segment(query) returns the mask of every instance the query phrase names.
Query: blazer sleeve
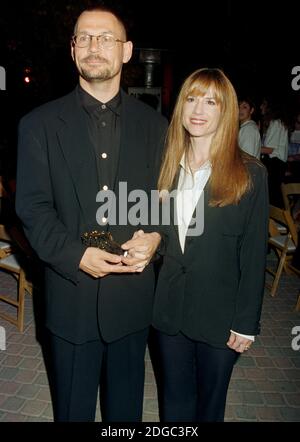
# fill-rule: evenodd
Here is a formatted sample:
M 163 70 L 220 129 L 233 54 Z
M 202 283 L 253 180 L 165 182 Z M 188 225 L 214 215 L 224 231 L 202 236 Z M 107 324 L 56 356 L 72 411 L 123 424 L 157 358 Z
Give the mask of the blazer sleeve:
M 78 239 L 72 237 L 60 219 L 56 210 L 51 187 L 51 178 L 48 161 L 47 146 L 47 140 L 39 122 L 38 129 L 32 130 L 32 122 L 29 123 L 22 120 L 19 126 L 18 158 L 17 171 L 16 211 L 23 224 L 25 233 L 32 247 L 42 260 L 65 278 L 77 283 L 79 264 L 86 248 Z
M 236 303 L 236 308 L 231 328 L 237 332 L 248 335 L 255 335 L 259 333 L 260 329 L 260 320 L 264 290 L 266 258 L 267 252 L 268 230 L 269 206 L 268 196 L 267 175 L 265 168 L 261 166 L 256 165 L 254 173 L 252 177 L 253 184 L 253 188 L 250 195 L 245 228 L 240 247 L 240 277 Z
M 166 133 L 168 124 L 166 117 L 160 117 L 158 121 L 155 120 L 153 126 L 151 143 L 150 150 L 152 156 L 151 177 L 151 190 L 157 190 L 158 179 L 161 165 Z M 149 194 L 148 205 L 148 211 L 149 221 L 148 225 L 142 226 L 143 229 L 146 233 L 157 232 L 163 237 L 163 233 L 160 227 L 161 226 L 160 211 L 161 206 L 158 202 L 158 194 L 157 192 L 155 201 L 152 201 L 151 197 Z M 156 252 L 165 250 L 164 241 L 162 241 Z M 156 202 L 159 208 L 156 214 Z M 153 218 L 154 220 L 153 225 L 152 222 Z

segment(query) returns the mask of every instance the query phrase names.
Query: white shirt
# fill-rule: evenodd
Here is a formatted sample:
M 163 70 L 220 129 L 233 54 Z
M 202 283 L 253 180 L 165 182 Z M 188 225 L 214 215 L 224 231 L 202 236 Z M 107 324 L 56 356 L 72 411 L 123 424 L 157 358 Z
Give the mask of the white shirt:
M 264 147 L 268 147 L 273 148 L 273 150 L 269 157 L 276 157 L 285 162 L 287 161 L 288 151 L 288 131 L 280 120 L 272 120 L 266 132 L 263 142 Z
M 176 197 L 176 210 L 180 245 L 183 253 L 184 253 L 186 236 L 189 225 L 196 206 L 206 184 L 211 174 L 211 165 L 210 161 L 205 162 L 199 169 L 194 172 L 193 176 L 187 167 L 186 169 L 184 155 L 180 163 L 180 171 Z M 246 335 L 238 333 L 232 330 L 229 330 L 237 335 L 244 337 L 250 340 L 254 341 L 254 336 Z
M 197 203 L 210 176 L 211 172 L 211 165 L 209 161 L 204 164 L 192 175 L 189 169 L 185 165 L 185 161 L 183 156 L 180 163 L 180 172 L 176 197 L 176 208 L 178 228 L 180 245 L 183 253 L 184 253 L 186 235 Z
M 259 131 L 256 123 L 252 120 L 248 120 L 241 124 L 239 131 L 239 145 L 242 150 L 255 157 L 258 159 L 260 158 L 261 148 L 261 139 Z

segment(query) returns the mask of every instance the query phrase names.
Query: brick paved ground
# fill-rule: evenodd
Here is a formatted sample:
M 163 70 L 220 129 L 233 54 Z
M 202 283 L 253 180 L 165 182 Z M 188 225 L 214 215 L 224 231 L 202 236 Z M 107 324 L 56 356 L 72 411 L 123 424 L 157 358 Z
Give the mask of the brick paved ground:
M 294 326 L 300 327 L 300 314 L 293 311 L 299 289 L 299 279 L 293 276 L 284 275 L 281 280 L 280 289 L 276 298 L 271 299 L 266 290 L 263 308 L 262 323 L 262 332 L 251 349 L 241 357 L 234 370 L 229 389 L 226 413 L 226 421 L 300 421 L 300 350 L 294 351 L 291 346 L 292 336 L 291 331 Z M 0 326 L 5 327 L 6 333 L 6 350 L 0 350 L 0 421 L 39 421 L 52 421 L 52 411 L 46 374 L 40 348 L 35 338 L 35 328 L 32 311 L 32 299 L 27 295 L 25 319 L 26 326 L 23 334 L 18 333 L 15 327 L 0 319 Z M 158 411 L 156 387 L 151 362 L 147 351 L 144 410 L 143 421 L 158 421 Z M 0 272 L 0 289 L 15 295 L 16 283 L 11 277 Z M 97 409 L 97 420 L 100 420 L 100 413 Z

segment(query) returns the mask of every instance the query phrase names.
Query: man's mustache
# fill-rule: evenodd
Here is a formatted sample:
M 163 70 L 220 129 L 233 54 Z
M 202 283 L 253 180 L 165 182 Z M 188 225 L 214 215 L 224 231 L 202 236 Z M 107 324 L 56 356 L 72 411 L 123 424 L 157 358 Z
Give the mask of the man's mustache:
M 95 61 L 102 62 L 106 62 L 107 64 L 108 60 L 102 57 L 89 56 L 85 58 L 81 61 L 86 62 L 91 62 Z

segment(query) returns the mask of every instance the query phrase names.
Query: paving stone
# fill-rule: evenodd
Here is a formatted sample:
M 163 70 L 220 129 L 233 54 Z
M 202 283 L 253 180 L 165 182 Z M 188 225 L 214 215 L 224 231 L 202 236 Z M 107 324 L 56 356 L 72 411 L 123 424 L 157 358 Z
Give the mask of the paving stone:
M 17 355 L 21 353 L 23 349 L 23 345 L 19 343 L 10 343 L 7 337 L 8 342 L 6 348 L 6 350 L 7 354 L 12 355 Z
M 5 411 L 14 412 L 19 412 L 22 407 L 24 404 L 25 400 L 15 396 L 13 397 L 8 397 L 5 402 L 1 405 L 1 409 Z
M 300 422 L 300 407 L 296 408 L 288 407 L 284 407 L 286 408 L 280 408 L 280 412 L 282 417 L 284 421 L 293 422 Z
M 290 340 L 291 332 L 291 328 L 288 328 L 274 327 L 272 331 L 274 336 L 282 338 L 280 337 L 282 337 L 286 338 L 287 336 Z M 279 324 L 279 321 L 278 322 Z
M 47 407 L 47 403 L 37 400 L 27 400 L 21 411 L 21 413 L 25 415 L 32 416 L 36 417 L 41 416 L 46 409 Z
M 147 384 L 146 384 L 144 388 L 144 397 L 148 399 L 156 399 L 157 397 L 157 389 L 155 385 Z
M 281 348 L 282 354 L 284 356 L 288 358 L 290 358 L 299 357 L 300 355 L 296 351 L 291 348 Z
M 22 360 L 22 361 L 19 366 L 19 368 L 26 369 L 36 370 L 40 363 L 39 359 L 35 358 L 31 358 L 25 357 Z
M 154 375 L 152 371 L 146 371 L 145 374 L 145 383 L 148 384 L 153 384 L 155 381 Z
M 146 399 L 145 397 L 144 402 L 144 412 L 146 413 L 148 412 L 153 413 L 157 413 L 158 411 L 158 404 L 156 399 Z
M 6 412 L 8 413 L 5 413 L 2 419 L 2 422 L 26 422 L 26 416 L 24 416 L 18 413 Z
M 300 370 L 298 369 L 294 369 L 295 368 L 291 369 L 287 369 L 283 370 L 284 373 L 287 379 L 292 380 L 290 381 L 296 380 L 300 380 Z
M 292 337 L 291 337 L 289 333 L 287 336 L 281 337 L 276 337 L 276 340 L 278 344 L 280 347 L 284 347 L 291 348 Z
M 276 367 L 283 368 L 293 368 L 294 366 L 292 360 L 285 357 L 275 357 L 274 356 L 273 361 Z
M 255 407 L 247 406 L 248 405 L 243 405 L 241 406 L 237 406 L 235 412 L 236 415 L 238 420 L 247 421 L 256 421 L 258 420 Z
M 239 391 L 231 390 L 229 390 L 227 396 L 227 404 L 236 405 L 242 405 L 243 403 L 243 393 Z
M 279 320 L 278 319 L 277 324 L 281 329 L 287 329 L 291 330 L 292 329 L 294 325 L 294 321 L 290 320 Z
M 36 369 L 37 371 L 45 373 L 46 372 L 45 365 L 43 361 L 40 361 L 40 358 L 38 358 L 39 364 Z
M 3 380 L 13 380 L 16 376 L 18 374 L 19 370 L 18 368 L 6 367 L 7 368 L 2 368 L 2 370 L 0 372 L 0 379 Z
M 247 378 L 250 380 L 263 379 L 267 379 L 267 378 L 266 374 L 264 370 L 260 368 L 247 368 Z
M 48 404 L 43 413 L 42 417 L 48 419 L 52 419 L 53 421 L 53 414 L 52 405 L 50 404 Z
M 296 358 L 291 358 L 291 360 L 293 364 L 296 368 L 300 369 L 300 357 Z
M 268 328 L 269 327 L 263 327 L 262 334 L 258 337 L 262 338 L 260 340 L 261 343 L 265 341 L 263 340 L 268 337 L 272 337 L 274 336 L 273 332 L 273 328 L 272 327 Z M 256 340 L 258 339 L 257 337 Z
M 11 395 L 15 395 L 18 391 L 20 388 L 20 384 L 15 382 L 16 381 L 5 381 L 7 382 L 3 382 L 3 384 L 1 387 L 0 391 L 4 394 Z
M 274 347 L 278 346 L 278 344 L 275 337 L 260 337 L 260 344 L 265 347 Z
M 159 419 L 156 413 L 152 413 L 144 412 L 143 417 L 143 422 L 159 422 Z
M 30 346 L 35 346 L 36 348 L 36 340 L 35 336 L 29 335 L 25 335 L 23 339 L 22 344 Z
M 26 356 L 35 357 L 39 356 L 41 352 L 39 347 L 29 346 L 27 346 L 23 349 L 22 354 L 22 355 Z
M 264 400 L 267 406 L 281 406 L 286 405 L 286 402 L 283 395 L 279 393 L 263 393 Z
M 38 386 L 39 391 L 37 397 L 37 399 L 44 401 L 49 402 L 51 401 L 51 397 L 49 387 L 42 387 Z
M 282 369 L 270 368 L 264 368 L 264 370 L 268 379 L 273 380 L 285 380 L 286 378 Z
M 227 401 L 225 412 L 224 421 L 227 422 L 232 422 L 236 421 L 236 417 L 235 412 L 236 406 L 234 405 L 230 405 Z
M 254 391 L 255 389 L 255 385 L 254 381 L 245 379 L 246 380 L 236 380 L 232 381 L 234 382 L 233 388 L 237 390 L 238 391 Z
M 258 357 L 257 356 L 256 361 L 257 366 L 262 368 L 265 367 L 273 367 L 274 365 L 273 358 L 265 357 Z
M 282 417 L 279 408 L 273 407 L 256 407 L 256 411 L 257 415 L 259 421 L 264 422 L 269 422 L 282 421 Z
M 232 379 L 245 379 L 245 372 L 244 368 L 238 365 L 235 365 L 233 371 L 232 375 Z
M 48 382 L 47 375 L 43 373 L 40 373 L 35 380 L 35 384 L 38 385 L 44 386 L 48 386 Z
M 284 393 L 289 392 L 294 393 L 295 391 L 295 385 L 292 383 L 288 381 L 281 381 L 273 380 L 274 390 L 272 391 Z
M 35 398 L 38 394 L 40 390 L 40 387 L 35 385 L 30 384 L 24 385 L 22 385 L 22 386 L 18 392 L 18 397 L 19 397 L 27 399 L 31 399 Z
M 25 384 L 29 383 L 30 384 L 32 383 L 37 376 L 37 372 L 33 370 L 22 369 L 21 368 L 15 378 L 15 381 Z
M 264 404 L 264 402 L 263 395 L 259 392 L 253 391 L 255 392 L 243 392 L 243 402 L 244 404 L 253 405 L 260 405 Z
M 21 363 L 23 361 L 23 357 L 19 355 L 7 355 L 7 357 L 2 361 L 2 365 L 8 367 L 18 367 Z
M 244 356 L 243 354 L 243 356 L 239 358 L 238 365 L 240 367 L 247 367 L 245 368 L 251 367 L 255 367 L 256 365 L 256 361 L 254 357 L 250 356 Z
M 12 333 L 11 333 L 9 337 L 10 342 L 13 343 L 19 343 L 23 340 L 23 336 L 22 334 Z
M 8 397 L 5 393 L 4 395 L 1 391 L 0 396 L 0 407 L 1 407 L 3 403 L 7 400 Z
M 26 329 L 26 335 L 30 335 L 35 336 L 36 334 L 36 329 L 34 325 L 35 324 L 30 324 Z
M 251 347 L 251 349 L 247 352 L 249 356 L 254 357 L 263 356 L 267 356 L 267 351 L 266 349 L 262 347 L 257 347 L 254 343 Z
M 40 417 L 27 416 L 26 421 L 27 422 L 44 422 L 49 423 L 53 422 L 53 419 L 43 418 L 45 417 L 39 416 Z
M 293 407 L 300 407 L 300 394 L 298 393 L 293 393 L 289 394 L 286 394 L 284 395 L 285 399 L 288 404 L 289 405 Z

